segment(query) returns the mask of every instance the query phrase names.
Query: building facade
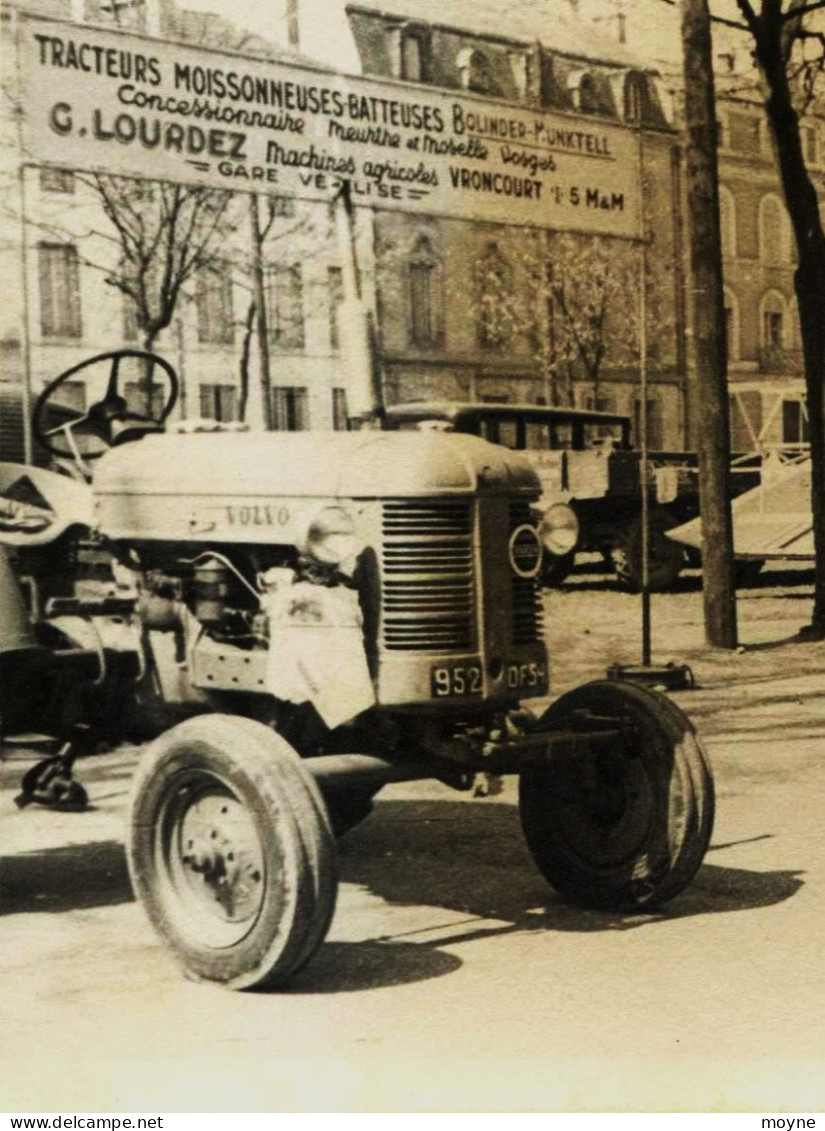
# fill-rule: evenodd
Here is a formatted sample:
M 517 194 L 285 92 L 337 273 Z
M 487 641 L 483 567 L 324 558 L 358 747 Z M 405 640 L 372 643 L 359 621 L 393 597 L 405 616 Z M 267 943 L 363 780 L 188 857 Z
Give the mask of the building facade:
M 183 10 L 168 0 L 29 0 L 27 11 L 265 59 L 316 64 L 397 84 L 405 98 L 427 90 L 471 98 L 479 123 L 476 141 L 505 150 L 493 124 L 517 113 L 548 114 L 580 138 L 611 129 L 636 156 L 638 228 L 617 236 L 568 215 L 539 226 L 527 224 L 517 199 L 504 220 L 357 207 L 354 242 L 365 298 L 374 313 L 381 387 L 386 403 L 439 398 L 572 404 L 627 413 L 638 422 L 645 387 L 650 446 L 673 449 L 693 444 L 699 411 L 692 401 L 681 101 L 681 60 L 677 11 L 652 0 L 527 0 L 506 4 L 498 0 L 357 0 L 281 0 L 261 15 L 254 31 L 239 29 L 215 12 Z M 150 340 L 183 374 L 185 415 L 261 423 L 261 362 L 254 308 L 256 264 L 262 267 L 270 363 L 266 394 L 275 427 L 288 429 L 346 427 L 347 393 L 339 311 L 347 255 L 327 205 L 261 193 L 259 259 L 247 194 L 237 193 L 226 209 L 217 246 L 185 280 L 168 326 Z M 33 167 L 24 161 L 12 113 L 2 121 L 4 215 L 0 243 L 5 279 L 19 279 L 0 315 L 4 370 L 0 458 L 20 454 L 22 384 L 34 395 L 58 373 L 94 353 L 145 344 L 147 335 L 123 286 L 123 245 L 106 214 L 92 177 L 70 169 Z M 762 107 L 740 82 L 743 43 L 717 43 L 722 226 L 733 445 L 740 448 L 806 440 L 799 334 L 793 291 L 794 250 Z M 806 154 L 825 196 L 825 129 L 813 112 L 805 124 Z M 66 392 L 81 410 L 89 391 L 80 383 Z M 510 146 L 507 160 L 526 162 L 531 153 Z M 609 193 L 587 204 L 610 207 Z
M 393 402 L 429 398 L 566 403 L 640 415 L 642 365 L 647 379 L 649 442 L 654 447 L 680 447 L 684 438 L 686 381 L 684 280 L 680 148 L 657 72 L 622 45 L 597 34 L 567 5 L 391 2 L 348 4 L 347 13 L 363 72 L 415 84 L 465 92 L 488 102 L 493 116 L 501 102 L 555 114 L 576 130 L 597 129 L 606 122 L 625 130 L 639 156 L 638 192 L 644 238 L 619 239 L 578 229 L 573 219 L 539 231 L 523 227 L 516 203 L 510 223 L 497 223 L 375 212 L 375 253 L 382 367 L 387 398 Z
M 26 447 L 23 419 L 40 391 L 57 375 L 93 355 L 119 349 L 151 349 L 169 359 L 181 376 L 182 395 L 176 416 L 263 423 L 258 325 L 254 307 L 257 252 L 248 193 L 226 194 L 225 207 L 203 255 L 180 273 L 181 284 L 168 325 L 155 334 L 149 333 L 127 288 L 146 284 L 149 312 L 157 314 L 166 260 L 183 255 L 209 229 L 209 213 L 187 233 L 185 226 L 195 197 L 191 188 L 182 192 L 183 214 L 174 251 L 162 252 L 168 231 L 158 219 L 164 202 L 153 200 L 151 182 L 113 183 L 114 215 L 107 215 L 106 197 L 93 175 L 69 168 L 37 167 L 22 159 L 14 114 L 6 114 L 2 126 L 3 209 L 0 242 L 4 279 L 14 281 L 0 315 L 3 373 L 0 383 L 0 458 L 22 458 Z M 338 308 L 341 298 L 341 252 L 329 208 L 283 196 L 261 195 L 258 218 L 269 365 L 268 398 L 272 424 L 281 430 L 347 427 L 347 397 L 341 379 Z M 93 0 L 37 0 L 24 8 L 31 14 L 160 37 L 169 41 L 237 52 L 254 59 L 298 60 L 297 55 L 240 30 L 220 16 L 180 9 L 169 2 L 111 5 Z M 81 412 L 95 393 L 82 374 L 61 391 L 67 406 Z M 126 266 L 129 256 L 153 250 L 152 264 L 132 279 Z M 14 10 L 4 12 L 8 76 L 15 74 L 11 45 Z M 142 244 L 135 245 L 127 228 L 138 212 L 148 228 Z
M 805 443 L 808 435 L 799 326 L 794 289 L 795 247 L 776 164 L 774 147 L 752 58 L 753 45 L 748 32 L 735 28 L 739 12 L 732 7 L 729 23 L 713 23 L 714 72 L 717 107 L 720 209 L 732 443 L 739 450 Z M 672 102 L 676 124 L 680 121 L 683 82 L 679 8 L 650 0 L 578 0 L 582 17 L 654 62 Z M 825 214 L 825 111 L 821 96 L 807 105 L 800 124 L 806 163 Z

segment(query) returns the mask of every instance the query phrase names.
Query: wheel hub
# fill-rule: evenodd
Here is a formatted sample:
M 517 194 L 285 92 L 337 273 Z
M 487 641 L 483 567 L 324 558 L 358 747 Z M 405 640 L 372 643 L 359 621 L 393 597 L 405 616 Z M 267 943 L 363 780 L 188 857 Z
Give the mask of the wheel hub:
M 570 846 L 581 858 L 594 864 L 631 858 L 645 838 L 648 830 L 648 795 L 643 774 L 633 758 L 623 754 L 590 765 L 584 779 L 560 788 L 563 798 L 559 813 Z
M 265 870 L 263 852 L 252 813 L 224 784 L 214 778 L 201 776 L 181 786 L 167 810 L 163 836 L 164 867 L 171 896 L 185 920 L 198 924 L 198 930 L 213 945 L 233 945 L 251 929 L 261 908 L 265 890 Z

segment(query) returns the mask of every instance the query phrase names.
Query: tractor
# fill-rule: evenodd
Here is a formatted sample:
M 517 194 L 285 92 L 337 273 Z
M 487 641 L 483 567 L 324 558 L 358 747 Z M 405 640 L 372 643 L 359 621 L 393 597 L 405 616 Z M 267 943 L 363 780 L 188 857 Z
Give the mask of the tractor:
M 663 693 L 607 678 L 578 686 L 545 708 L 549 685 L 540 596 L 539 480 L 523 455 L 471 435 L 433 431 L 403 433 L 366 428 L 340 433 L 273 433 L 169 423 L 179 384 L 167 361 L 139 351 L 116 351 L 67 370 L 45 388 L 35 405 L 33 425 L 40 447 L 52 453 L 55 469 L 0 465 L 0 540 L 8 549 L 1 564 L 0 715 L 4 737 L 31 730 L 53 734 L 55 751 L 24 779 L 22 800 L 82 805 L 82 789 L 70 773 L 76 757 L 137 735 L 144 740 L 131 788 L 126 854 L 133 887 L 152 924 L 189 977 L 240 989 L 283 982 L 306 964 L 326 936 L 336 900 L 336 840 L 369 813 L 375 793 L 390 782 L 433 778 L 456 790 L 470 790 L 483 775 L 518 775 L 519 813 L 527 846 L 540 872 L 563 897 L 587 907 L 632 913 L 659 905 L 682 892 L 700 866 L 711 836 L 714 803 L 712 774 L 702 745 L 686 715 Z M 87 366 L 105 366 L 105 388 L 88 410 L 54 415 L 62 390 Z M 122 374 L 125 362 L 139 364 L 150 379 L 152 408 L 130 408 Z M 116 583 L 80 586 L 80 575 L 107 554 Z

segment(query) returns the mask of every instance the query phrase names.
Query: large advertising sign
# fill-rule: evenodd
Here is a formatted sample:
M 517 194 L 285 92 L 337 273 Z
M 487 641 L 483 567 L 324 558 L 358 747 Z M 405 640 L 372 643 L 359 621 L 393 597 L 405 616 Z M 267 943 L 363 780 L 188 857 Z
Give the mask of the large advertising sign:
M 93 171 L 266 192 L 329 201 L 343 178 L 350 182 L 354 203 L 468 219 L 593 232 L 630 237 L 638 235 L 637 142 L 630 130 L 574 115 L 550 114 L 485 98 L 230 55 L 202 48 L 24 16 L 18 22 L 25 159 Z

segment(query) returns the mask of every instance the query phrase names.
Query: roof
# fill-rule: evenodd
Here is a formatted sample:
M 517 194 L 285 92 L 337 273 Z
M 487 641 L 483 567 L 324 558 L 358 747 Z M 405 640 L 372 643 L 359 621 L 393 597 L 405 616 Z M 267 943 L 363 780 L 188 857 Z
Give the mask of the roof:
M 601 34 L 592 24 L 577 17 L 569 5 L 562 0 L 358 0 L 347 5 L 348 12 L 362 11 L 381 16 L 419 21 L 479 36 L 490 36 L 529 43 L 539 42 L 547 49 L 556 53 L 599 62 L 614 63 L 640 70 L 651 70 L 650 64 L 613 38 Z
M 246 29 L 241 25 L 216 13 L 202 10 L 196 10 L 170 5 L 163 38 L 172 37 L 183 42 L 269 61 L 290 61 L 296 63 L 312 63 L 308 57 L 269 41 Z

